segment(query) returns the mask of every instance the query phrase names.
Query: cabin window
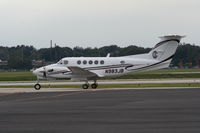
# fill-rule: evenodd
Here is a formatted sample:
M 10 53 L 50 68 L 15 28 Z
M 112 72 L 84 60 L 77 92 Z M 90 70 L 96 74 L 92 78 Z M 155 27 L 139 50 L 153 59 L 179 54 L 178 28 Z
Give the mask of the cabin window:
M 89 64 L 93 64 L 93 61 L 91 60 L 90 59 Z
M 85 60 L 84 59 L 83 64 L 87 64 L 87 61 Z
M 98 60 L 96 60 L 95 59 L 94 64 L 98 64 Z
M 104 61 L 102 60 L 101 59 L 100 64 L 104 64 Z
M 81 63 L 80 59 L 79 61 L 78 59 L 77 64 L 80 65 Z
M 64 64 L 67 65 L 68 64 L 68 60 L 64 60 Z
M 121 64 L 125 64 L 125 61 L 120 61 Z

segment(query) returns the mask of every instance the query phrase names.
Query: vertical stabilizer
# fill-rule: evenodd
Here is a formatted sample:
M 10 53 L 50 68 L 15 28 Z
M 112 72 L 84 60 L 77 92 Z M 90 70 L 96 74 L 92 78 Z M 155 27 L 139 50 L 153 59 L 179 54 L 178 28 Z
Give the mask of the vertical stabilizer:
M 168 36 L 164 36 L 160 37 L 161 39 L 161 41 L 157 44 L 155 46 L 149 53 L 150 58 L 153 59 L 160 61 L 164 61 L 167 60 L 165 61 L 172 59 L 172 57 L 173 57 L 175 53 L 179 43 L 181 39 L 185 37 L 185 36 L 174 35 L 170 35 Z

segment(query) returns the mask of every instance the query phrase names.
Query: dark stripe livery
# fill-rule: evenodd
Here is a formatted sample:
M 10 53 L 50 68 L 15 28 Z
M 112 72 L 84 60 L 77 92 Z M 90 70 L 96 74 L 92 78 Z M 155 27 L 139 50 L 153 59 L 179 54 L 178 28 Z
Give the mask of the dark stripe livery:
M 131 70 L 138 70 L 150 67 L 157 65 L 158 65 L 171 59 L 175 56 L 173 55 L 168 58 L 160 62 L 147 66 L 135 69 L 128 69 Z
M 115 68 L 126 67 L 131 65 L 133 64 L 119 64 L 117 65 L 102 66 L 94 67 L 83 68 L 86 70 L 94 70 L 107 69 Z

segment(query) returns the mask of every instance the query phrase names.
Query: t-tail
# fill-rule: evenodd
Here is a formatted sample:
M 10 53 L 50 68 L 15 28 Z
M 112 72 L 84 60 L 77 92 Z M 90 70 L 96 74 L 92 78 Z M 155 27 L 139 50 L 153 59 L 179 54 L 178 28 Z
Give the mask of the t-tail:
M 169 67 L 170 64 L 172 59 L 174 56 L 178 46 L 182 38 L 186 37 L 184 36 L 174 35 L 170 35 L 168 36 L 164 36 L 160 37 L 161 39 L 161 41 L 155 45 L 155 46 L 150 52 L 146 54 L 142 54 L 136 55 L 126 56 L 126 57 L 142 59 L 150 60 L 150 61 L 154 62 L 154 63 L 146 65 L 146 66 L 139 69 L 142 71 L 144 71 L 155 70 Z
M 156 60 L 157 60 L 157 63 L 156 63 L 152 65 L 152 69 L 150 70 L 155 70 L 169 67 L 170 63 L 171 63 L 172 59 L 174 56 L 178 46 L 182 38 L 186 37 L 184 36 L 175 35 L 172 35 L 168 36 L 164 36 L 160 37 L 161 39 L 161 41 L 157 44 L 155 46 L 151 51 L 147 54 L 149 59 Z
M 164 36 L 160 37 L 161 39 L 161 41 L 157 44 L 155 46 L 148 54 L 151 59 L 154 59 L 160 61 L 164 61 L 162 62 L 172 59 L 175 54 L 176 51 L 180 41 L 184 36 L 174 35 L 170 35 L 172 36 Z

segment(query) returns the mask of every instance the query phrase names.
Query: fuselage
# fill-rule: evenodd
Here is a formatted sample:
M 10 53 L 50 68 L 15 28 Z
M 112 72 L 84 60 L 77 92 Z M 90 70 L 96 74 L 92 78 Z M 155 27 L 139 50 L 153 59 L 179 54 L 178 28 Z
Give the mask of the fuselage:
M 78 67 L 89 71 L 98 75 L 98 77 L 118 76 L 125 74 L 136 72 L 146 71 L 154 68 L 148 67 L 150 68 L 144 68 L 158 62 L 157 60 L 147 59 L 134 58 L 122 57 L 71 57 L 69 58 L 64 58 L 62 59 L 57 63 L 39 68 L 34 71 L 35 74 L 41 78 L 44 76 L 43 71 L 47 71 L 47 77 L 50 78 L 72 78 L 72 74 L 73 74 L 68 67 Z
M 74 81 L 86 81 L 81 88 L 86 89 L 89 87 L 88 81 L 93 79 L 94 83 L 90 86 L 93 88 L 97 88 L 98 84 L 96 82 L 98 78 L 103 77 L 118 76 L 130 73 L 134 73 L 160 69 L 169 67 L 171 61 L 175 54 L 177 48 L 180 41 L 184 36 L 175 35 L 167 36 L 160 37 L 161 41 L 155 45 L 155 46 L 150 52 L 143 54 L 123 56 L 121 57 L 109 57 L 109 55 L 106 57 L 71 57 L 63 58 L 57 63 L 39 68 L 32 72 L 37 76 L 38 79 L 59 78 L 69 78 Z M 34 87 L 38 90 L 41 86 L 37 83 Z

